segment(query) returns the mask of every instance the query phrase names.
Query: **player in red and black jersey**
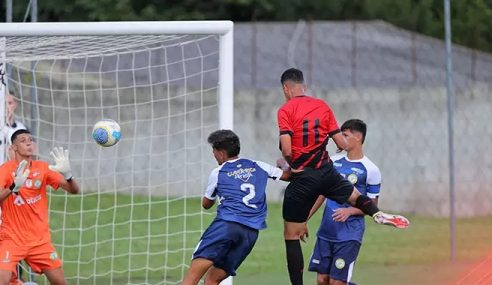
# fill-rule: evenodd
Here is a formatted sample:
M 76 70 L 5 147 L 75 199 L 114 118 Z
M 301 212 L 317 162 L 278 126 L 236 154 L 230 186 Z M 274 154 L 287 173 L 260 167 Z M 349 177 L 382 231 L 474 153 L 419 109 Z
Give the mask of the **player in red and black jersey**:
M 381 212 L 368 196 L 363 195 L 348 181 L 343 178 L 333 166 L 326 149 L 329 138 L 333 139 L 339 150 L 346 149 L 346 141 L 339 129 L 338 124 L 332 110 L 324 101 L 305 95 L 306 88 L 302 71 L 292 68 L 285 71 L 280 78 L 286 102 L 278 111 L 278 122 L 280 134 L 280 145 L 283 157 L 292 170 L 291 181 L 286 189 L 283 203 L 284 235 L 286 244 L 288 269 L 292 285 L 302 285 L 303 257 L 299 240 L 304 238 L 308 232 L 306 223 L 311 209 L 320 194 L 341 204 L 347 202 L 373 217 L 376 223 L 390 225 L 399 228 L 406 228 L 409 224 L 408 220 L 401 216 L 388 214 Z

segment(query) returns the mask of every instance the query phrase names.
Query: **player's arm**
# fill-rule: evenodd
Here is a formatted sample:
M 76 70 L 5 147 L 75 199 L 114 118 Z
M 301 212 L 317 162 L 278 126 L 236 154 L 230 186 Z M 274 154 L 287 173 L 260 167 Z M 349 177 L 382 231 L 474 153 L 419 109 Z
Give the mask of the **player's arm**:
M 341 132 L 338 132 L 338 133 L 331 135 L 331 137 L 335 143 L 339 151 L 345 150 L 347 147 L 347 143 L 346 139 Z
M 25 182 L 29 174 L 29 168 L 27 168 L 28 163 L 26 160 L 22 160 L 19 164 L 15 171 L 13 175 L 9 173 L 6 173 L 3 168 L 0 172 L 0 182 L 3 185 L 0 191 L 0 202 L 6 199 L 11 194 L 17 195 L 20 189 Z
M 268 175 L 268 177 L 274 180 L 279 180 L 288 181 L 290 178 L 291 173 L 290 171 L 290 167 L 286 166 L 281 167 L 278 165 L 279 161 L 278 159 L 277 162 L 277 166 L 279 167 L 275 167 L 267 163 L 260 161 L 255 161 L 257 165 L 265 171 Z
M 351 216 L 364 216 L 365 214 L 360 209 L 350 206 L 352 207 L 344 208 L 339 208 L 335 210 L 333 215 L 332 216 L 333 220 L 339 222 L 344 222 Z M 374 197 L 376 198 L 371 198 L 371 199 L 376 206 L 378 205 L 378 197 Z
M 292 139 L 293 129 L 290 119 L 290 113 L 284 108 L 280 108 L 277 114 L 278 125 L 279 129 L 279 140 L 281 152 L 283 157 L 287 162 L 290 165 L 292 161 Z
M 217 194 L 218 188 L 217 189 L 219 168 L 216 168 L 211 172 L 204 196 L 202 199 L 202 207 L 205 209 L 209 209 L 214 205 L 217 198 Z
M 78 183 L 74 180 L 71 169 L 69 158 L 69 151 L 65 150 L 61 147 L 55 147 L 50 153 L 54 160 L 55 164 L 48 166 L 50 170 L 60 173 L 64 178 L 58 181 L 58 187 L 60 187 L 69 193 L 76 194 L 80 193 L 80 188 Z M 54 178 L 49 180 L 47 184 L 51 185 L 56 184 L 56 179 Z
M 290 165 L 292 161 L 292 142 L 290 134 L 283 134 L 279 137 L 280 140 L 280 144 L 282 155 L 286 162 Z
M 311 209 L 308 218 L 308 220 L 312 217 L 323 204 L 326 198 L 322 195 L 319 195 L 319 196 Z
M 62 179 L 62 180 L 59 185 L 59 186 L 67 192 L 72 194 L 76 194 L 80 193 L 80 189 L 79 185 L 75 180 L 72 176 L 72 178 L 67 180 L 66 179 Z

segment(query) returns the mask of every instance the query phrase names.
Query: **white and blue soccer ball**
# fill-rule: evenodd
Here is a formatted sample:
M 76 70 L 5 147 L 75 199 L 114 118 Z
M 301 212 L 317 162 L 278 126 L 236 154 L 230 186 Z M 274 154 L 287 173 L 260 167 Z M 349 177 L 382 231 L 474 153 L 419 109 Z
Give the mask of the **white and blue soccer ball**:
M 109 119 L 104 119 L 97 122 L 94 126 L 92 134 L 94 140 L 98 144 L 104 147 L 109 147 L 115 145 L 120 140 L 121 136 L 121 130 L 119 125 L 116 121 Z

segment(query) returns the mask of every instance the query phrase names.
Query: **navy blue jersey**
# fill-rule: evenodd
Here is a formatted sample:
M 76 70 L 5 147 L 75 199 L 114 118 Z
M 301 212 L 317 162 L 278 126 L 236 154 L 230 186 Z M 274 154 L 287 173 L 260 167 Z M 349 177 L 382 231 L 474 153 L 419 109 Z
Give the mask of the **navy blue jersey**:
M 206 190 L 205 197 L 211 200 L 218 199 L 217 215 L 217 219 L 239 223 L 258 230 L 266 228 L 266 217 L 267 213 L 266 192 L 265 193 L 268 178 L 278 180 L 283 173 L 281 169 L 263 162 L 240 158 L 225 162 L 217 168 L 212 171 L 209 178 L 209 182 Z
M 366 195 L 371 198 L 377 198 L 380 192 L 381 176 L 380 172 L 377 166 L 365 156 L 359 160 L 350 160 L 345 156 L 333 157 L 333 164 L 337 171 L 355 186 L 361 194 Z M 333 220 L 332 215 L 336 209 L 344 207 L 350 207 L 348 203 L 340 204 L 330 199 L 326 199 L 326 205 L 320 227 L 318 231 L 318 237 L 325 240 L 336 242 L 340 242 L 352 240 L 362 242 L 362 238 L 365 230 L 364 216 L 350 216 L 346 222 L 337 222 Z

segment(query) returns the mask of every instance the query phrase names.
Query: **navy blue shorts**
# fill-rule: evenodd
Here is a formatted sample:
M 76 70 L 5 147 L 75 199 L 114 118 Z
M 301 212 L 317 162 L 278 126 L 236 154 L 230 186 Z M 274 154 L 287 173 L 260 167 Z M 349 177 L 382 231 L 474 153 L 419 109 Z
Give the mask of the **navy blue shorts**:
M 229 276 L 236 276 L 236 270 L 249 254 L 253 248 L 258 237 L 258 230 L 249 227 L 238 223 L 221 220 L 214 220 L 203 234 L 193 254 L 193 259 L 200 258 L 204 258 L 213 261 L 214 266 L 224 270 Z
M 312 271 L 328 275 L 333 279 L 345 282 L 349 282 L 352 276 L 353 268 L 360 249 L 360 243 L 356 241 L 332 242 L 317 238 L 313 254 L 310 260 L 309 271 Z

